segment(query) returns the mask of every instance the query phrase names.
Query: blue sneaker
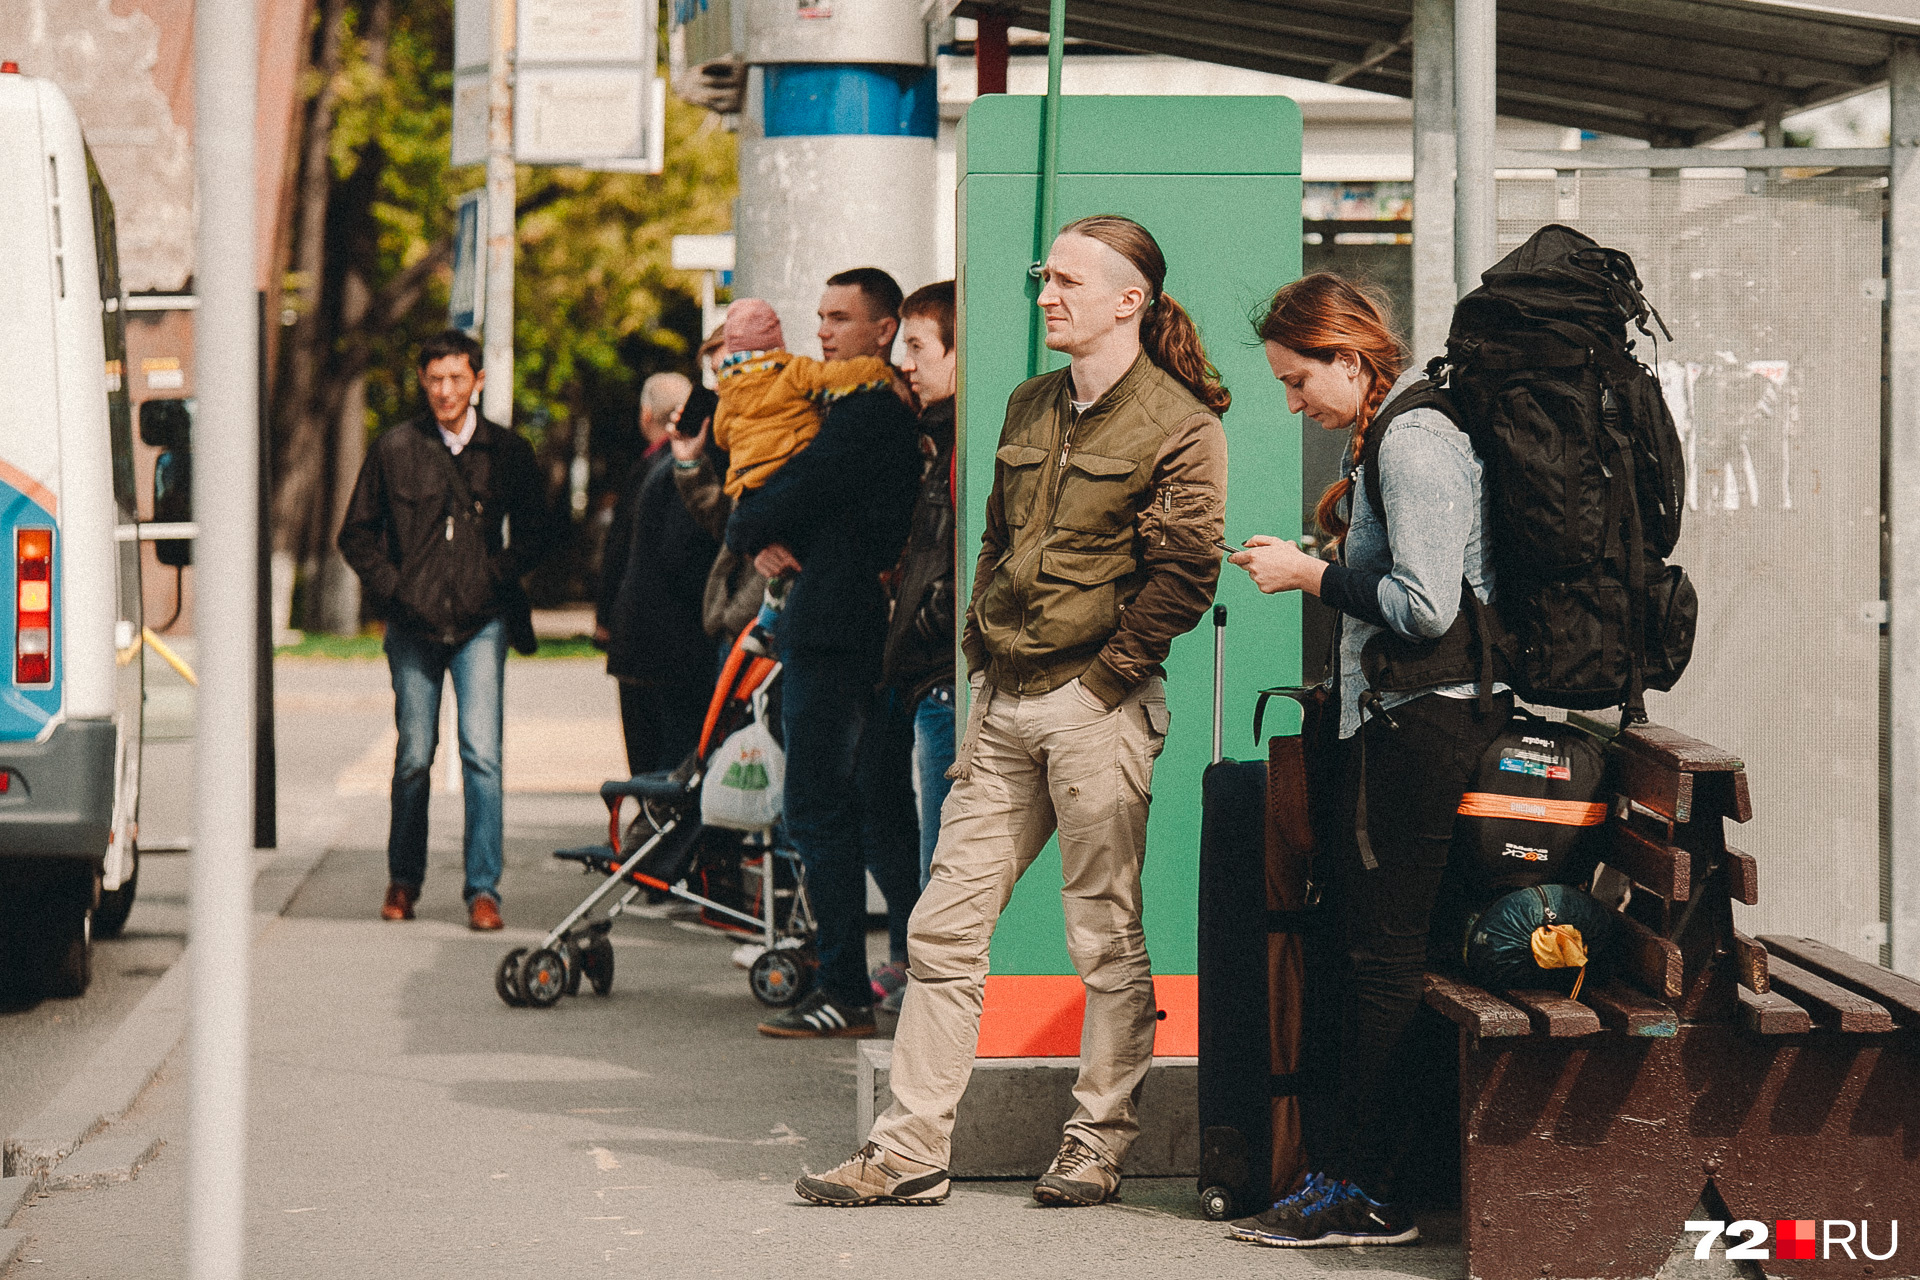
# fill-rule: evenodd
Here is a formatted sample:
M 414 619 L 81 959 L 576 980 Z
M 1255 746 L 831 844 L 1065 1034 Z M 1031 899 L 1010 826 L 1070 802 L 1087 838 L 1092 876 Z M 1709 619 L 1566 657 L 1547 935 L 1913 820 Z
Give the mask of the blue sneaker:
M 1284 1202 L 1253 1220 L 1254 1230 L 1249 1239 L 1268 1246 L 1293 1248 L 1359 1245 L 1396 1245 L 1417 1243 L 1420 1234 L 1409 1213 L 1373 1200 L 1349 1180 L 1329 1183 L 1321 1196 L 1297 1207 Z
M 1337 1184 L 1325 1174 L 1310 1171 L 1300 1189 L 1273 1204 L 1270 1209 L 1257 1216 L 1238 1220 L 1229 1224 L 1230 1238 L 1259 1243 L 1265 1222 L 1281 1210 L 1296 1213 L 1319 1199 Z

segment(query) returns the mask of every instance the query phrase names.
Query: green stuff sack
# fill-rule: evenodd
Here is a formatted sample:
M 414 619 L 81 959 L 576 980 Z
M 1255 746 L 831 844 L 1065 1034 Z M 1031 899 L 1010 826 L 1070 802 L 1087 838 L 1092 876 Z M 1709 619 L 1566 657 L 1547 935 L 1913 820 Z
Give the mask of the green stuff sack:
M 1588 968 L 1602 960 L 1615 931 L 1615 913 L 1574 885 L 1533 885 L 1504 895 L 1468 923 L 1463 956 L 1469 980 L 1489 989 L 1548 990 L 1570 995 L 1579 993 Z

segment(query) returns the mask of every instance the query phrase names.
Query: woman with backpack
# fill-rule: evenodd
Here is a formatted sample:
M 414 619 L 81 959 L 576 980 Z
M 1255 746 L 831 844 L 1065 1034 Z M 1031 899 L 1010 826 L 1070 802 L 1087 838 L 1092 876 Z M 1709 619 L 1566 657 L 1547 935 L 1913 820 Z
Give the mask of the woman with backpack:
M 1436 393 L 1407 362 L 1378 300 L 1338 275 L 1318 272 L 1280 288 L 1257 327 L 1275 377 L 1286 386 L 1289 410 L 1351 438 L 1340 477 L 1320 498 L 1315 517 L 1338 557 L 1324 561 L 1277 537 L 1255 536 L 1230 557 L 1263 592 L 1310 591 L 1338 611 L 1334 665 L 1313 772 L 1324 791 L 1316 798 L 1317 878 L 1332 885 L 1343 955 L 1338 1086 L 1330 1131 L 1303 1186 L 1263 1214 L 1232 1224 L 1234 1238 L 1284 1247 L 1414 1242 L 1419 1231 L 1389 1182 L 1407 1117 L 1405 1100 L 1419 1072 L 1408 1042 L 1422 997 L 1430 928 L 1446 865 L 1456 809 L 1481 756 L 1512 714 L 1512 694 L 1492 682 L 1491 656 L 1479 644 L 1480 615 L 1493 593 L 1482 463 Z

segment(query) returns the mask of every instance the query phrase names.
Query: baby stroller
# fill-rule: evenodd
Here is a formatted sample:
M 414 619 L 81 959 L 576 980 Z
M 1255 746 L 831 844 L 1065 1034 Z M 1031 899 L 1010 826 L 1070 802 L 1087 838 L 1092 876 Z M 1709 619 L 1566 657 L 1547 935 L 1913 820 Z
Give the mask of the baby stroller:
M 730 737 L 758 719 L 772 727 L 768 698 L 777 694 L 780 664 L 758 652 L 751 628 L 734 645 L 719 677 L 696 751 L 677 768 L 604 783 L 599 793 L 609 813 L 606 843 L 554 851 L 554 858 L 581 864 L 584 872 L 604 877 L 595 889 L 533 948 L 517 947 L 503 957 L 495 972 L 495 990 L 509 1006 L 552 1007 L 565 995 L 577 995 L 584 977 L 596 994 L 607 995 L 613 983 L 614 955 L 609 936 L 614 921 L 644 892 L 659 900 L 669 896 L 699 906 L 706 921 L 751 932 L 762 950 L 749 969 L 749 987 L 761 1003 L 778 1008 L 796 1002 L 812 984 L 814 965 L 811 943 L 814 927 L 799 855 L 781 841 L 776 820 L 743 831 L 702 823 L 702 796 L 712 764 Z M 744 891 L 738 906 L 717 900 L 708 885 L 737 881 Z M 600 902 L 624 887 L 624 891 L 599 920 L 590 917 Z M 638 814 L 622 828 L 628 800 L 636 802 Z M 778 794 L 772 794 L 767 809 L 778 814 Z

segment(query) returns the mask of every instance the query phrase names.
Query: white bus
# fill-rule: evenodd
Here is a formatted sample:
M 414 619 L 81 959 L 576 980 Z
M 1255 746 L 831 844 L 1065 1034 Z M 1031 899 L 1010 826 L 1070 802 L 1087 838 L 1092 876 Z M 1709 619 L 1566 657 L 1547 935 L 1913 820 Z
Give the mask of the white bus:
M 135 874 L 142 707 L 140 563 L 124 328 L 112 206 L 67 99 L 54 83 L 0 65 L 0 359 L 6 372 L 0 402 L 0 758 L 0 960 L 13 984 L 25 980 L 49 995 L 79 996 L 91 981 L 91 936 L 119 931 L 131 906 Z

